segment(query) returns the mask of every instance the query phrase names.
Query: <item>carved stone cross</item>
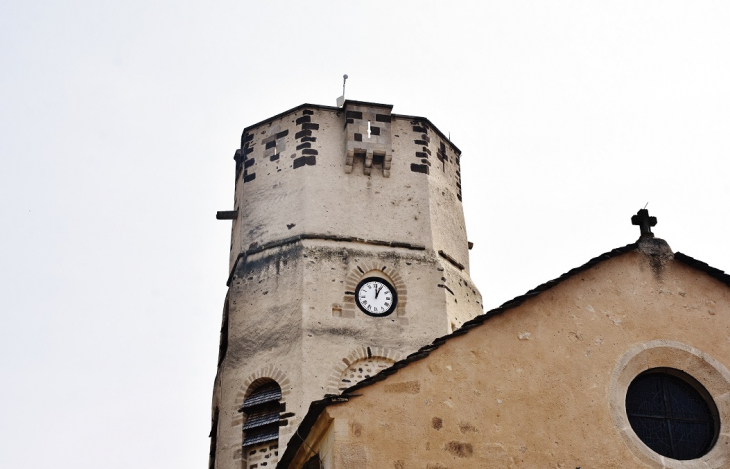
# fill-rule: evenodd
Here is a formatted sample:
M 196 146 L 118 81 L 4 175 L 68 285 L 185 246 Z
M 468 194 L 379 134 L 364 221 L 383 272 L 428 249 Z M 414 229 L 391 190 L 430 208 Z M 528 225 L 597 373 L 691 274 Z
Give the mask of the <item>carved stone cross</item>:
M 633 225 L 639 225 L 641 232 L 641 237 L 654 237 L 654 235 L 651 231 L 651 227 L 656 226 L 657 222 L 657 218 L 649 216 L 649 213 L 647 209 L 640 209 L 637 214 L 632 216 L 631 220 Z

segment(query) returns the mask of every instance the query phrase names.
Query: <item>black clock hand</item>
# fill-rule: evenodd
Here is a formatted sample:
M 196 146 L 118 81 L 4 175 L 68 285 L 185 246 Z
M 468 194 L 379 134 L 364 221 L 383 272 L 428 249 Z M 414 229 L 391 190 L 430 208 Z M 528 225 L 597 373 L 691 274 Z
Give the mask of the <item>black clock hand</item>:
M 383 286 L 382 286 L 379 288 L 376 287 L 375 295 L 375 299 L 377 299 L 380 291 L 382 290 Z

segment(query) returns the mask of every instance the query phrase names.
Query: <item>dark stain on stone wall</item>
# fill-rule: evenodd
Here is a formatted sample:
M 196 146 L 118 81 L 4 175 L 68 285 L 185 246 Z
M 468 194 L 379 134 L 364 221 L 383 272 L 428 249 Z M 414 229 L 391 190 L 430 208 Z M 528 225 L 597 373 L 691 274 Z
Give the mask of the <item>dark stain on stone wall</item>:
M 349 328 L 343 327 L 335 328 L 332 327 L 328 328 L 308 329 L 310 330 L 308 332 L 316 336 L 330 335 L 339 336 L 352 337 L 361 341 L 367 337 L 360 330 L 353 328 Z
M 478 431 L 477 430 L 471 423 L 467 422 L 459 422 L 459 429 L 462 434 L 470 433 L 474 433 Z
M 359 437 L 362 435 L 363 425 L 358 422 L 352 422 L 350 425 L 351 431 L 353 436 L 355 437 Z
M 473 448 L 470 443 L 455 441 L 450 441 L 444 445 L 444 450 L 453 455 L 462 458 L 468 458 L 473 456 Z
M 300 302 L 295 300 L 284 304 L 279 304 L 272 308 L 268 308 L 267 313 L 276 320 L 269 323 L 265 329 L 254 327 L 245 328 L 246 333 L 230 340 L 226 360 L 231 366 L 248 360 L 263 351 L 278 349 L 283 353 L 288 353 L 288 350 L 296 348 L 300 339 L 291 340 L 300 336 L 301 325 Z M 234 309 L 245 308 L 245 305 L 234 307 Z M 240 317 L 240 312 L 231 313 Z

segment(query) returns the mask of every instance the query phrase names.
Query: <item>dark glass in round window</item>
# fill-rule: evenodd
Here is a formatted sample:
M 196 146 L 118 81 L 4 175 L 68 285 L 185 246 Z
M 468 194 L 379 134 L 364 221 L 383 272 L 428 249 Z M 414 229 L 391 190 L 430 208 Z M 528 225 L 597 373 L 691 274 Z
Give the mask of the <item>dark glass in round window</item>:
M 667 368 L 656 368 L 641 374 L 630 384 L 626 397 L 626 410 L 631 427 L 639 438 L 650 448 L 661 455 L 678 460 L 687 460 L 699 458 L 708 453 L 716 441 L 719 428 L 719 419 L 717 409 L 709 394 L 701 384 L 688 375 L 678 370 Z

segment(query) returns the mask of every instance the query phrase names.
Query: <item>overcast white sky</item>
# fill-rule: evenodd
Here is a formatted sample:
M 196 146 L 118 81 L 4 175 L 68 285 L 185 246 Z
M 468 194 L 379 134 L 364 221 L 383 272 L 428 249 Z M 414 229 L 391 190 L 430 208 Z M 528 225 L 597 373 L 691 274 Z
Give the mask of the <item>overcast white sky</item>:
M 349 73 L 348 98 L 394 104 L 394 112 L 427 117 L 462 149 L 463 194 L 471 251 L 472 276 L 491 308 L 606 251 L 638 239 L 629 217 L 646 204 L 659 221 L 654 231 L 675 249 L 730 271 L 728 204 L 730 197 L 730 2 L 623 1 L 321 2 L 122 0 L 0 1 L 0 215 L 0 468 L 203 468 L 207 463 L 210 406 L 227 269 L 230 222 L 214 220 L 215 211 L 232 209 L 235 152 L 243 127 L 305 102 L 332 105 L 341 92 L 342 73 Z

